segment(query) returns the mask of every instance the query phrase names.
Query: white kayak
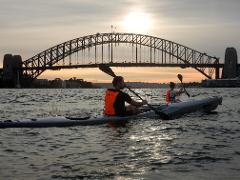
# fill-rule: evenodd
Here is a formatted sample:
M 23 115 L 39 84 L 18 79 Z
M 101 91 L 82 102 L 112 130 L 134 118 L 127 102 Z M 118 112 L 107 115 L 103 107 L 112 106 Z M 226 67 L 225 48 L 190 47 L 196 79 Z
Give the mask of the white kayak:
M 202 111 L 207 113 L 212 111 L 216 109 L 218 106 L 222 104 L 222 97 L 218 97 L 214 96 L 216 97 L 210 97 L 198 100 L 192 100 L 183 102 L 175 103 L 169 105 L 165 108 L 162 108 L 161 111 L 162 112 L 165 114 L 167 114 L 169 119 L 174 119 L 179 117 L 185 114 L 190 113 L 197 111 Z
M 144 107 L 141 112 L 135 115 L 127 116 L 121 117 L 123 116 L 106 116 L 102 115 L 93 117 L 89 116 L 81 117 L 71 117 L 59 116 L 55 117 L 35 118 L 31 119 L 13 120 L 6 120 L 0 121 L 0 128 L 10 128 L 33 127 L 57 127 L 78 126 L 91 125 L 95 125 L 125 121 L 129 120 L 133 120 L 142 117 L 155 117 L 159 116 L 154 111 L 147 107 Z M 208 112 L 215 110 L 222 102 L 222 97 L 209 97 L 199 100 L 191 100 L 184 102 L 175 103 L 167 105 L 154 105 L 158 112 L 160 112 L 165 116 L 159 118 L 163 119 L 174 119 L 179 117 L 185 114 L 190 113 L 197 111 L 201 111 Z

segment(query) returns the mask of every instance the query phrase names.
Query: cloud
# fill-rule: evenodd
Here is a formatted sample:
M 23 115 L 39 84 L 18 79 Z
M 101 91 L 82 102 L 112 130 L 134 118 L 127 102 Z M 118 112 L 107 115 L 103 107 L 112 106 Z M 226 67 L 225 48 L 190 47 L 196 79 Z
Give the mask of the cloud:
M 109 32 L 111 25 L 117 26 L 117 31 L 122 31 L 120 23 L 129 12 L 138 10 L 148 14 L 153 18 L 153 25 L 147 34 L 166 39 L 182 44 L 214 56 L 224 58 L 225 47 L 234 46 L 239 51 L 240 43 L 238 29 L 240 29 L 240 23 L 239 19 L 240 15 L 240 0 L 200 0 L 145 0 L 141 1 L 137 0 L 52 0 L 0 0 L 0 22 L 1 26 L 0 33 L 0 68 L 2 65 L 2 58 L 5 53 L 21 54 L 24 60 L 50 47 L 68 40 L 83 36 L 100 32 Z
M 119 6 L 118 6 L 111 1 L 90 1 L 56 0 L 49 1 L 47 0 L 43 0 L 39 1 L 33 0 L 20 0 L 22 1 L 14 0 L 4 1 L 1 5 L 1 22 L 2 28 L 22 28 L 30 26 L 38 27 L 39 26 L 51 26 L 61 24 L 74 24 L 78 23 L 83 25 L 88 22 L 100 23 L 103 21 L 109 21 L 113 17 L 117 17 L 121 12 L 124 8 L 125 3 L 121 3 L 118 0 Z
M 240 1 L 238 0 L 232 0 L 228 1 L 222 0 L 200 0 L 202 1 L 196 0 L 174 0 L 164 1 L 148 0 L 145 4 L 146 9 L 157 17 L 166 19 L 168 23 L 173 24 L 192 24 L 196 25 L 201 24 L 209 25 L 214 24 L 220 24 L 226 21 L 233 23 L 239 23 L 240 11 L 239 13 Z

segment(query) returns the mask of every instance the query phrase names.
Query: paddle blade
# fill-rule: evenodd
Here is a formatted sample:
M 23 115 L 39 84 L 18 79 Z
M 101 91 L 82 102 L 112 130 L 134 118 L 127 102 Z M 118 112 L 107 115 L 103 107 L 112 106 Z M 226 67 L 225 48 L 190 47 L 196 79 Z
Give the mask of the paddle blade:
M 190 95 L 186 90 L 184 85 L 182 81 L 183 81 L 183 76 L 180 74 L 177 75 L 177 76 L 181 83 L 185 93 L 189 98 L 190 96 Z
M 117 76 L 115 74 L 109 66 L 105 64 L 99 64 L 99 69 L 109 75 L 113 77 Z
M 184 77 L 180 74 L 177 75 L 177 76 L 180 81 L 182 82 L 183 78 Z

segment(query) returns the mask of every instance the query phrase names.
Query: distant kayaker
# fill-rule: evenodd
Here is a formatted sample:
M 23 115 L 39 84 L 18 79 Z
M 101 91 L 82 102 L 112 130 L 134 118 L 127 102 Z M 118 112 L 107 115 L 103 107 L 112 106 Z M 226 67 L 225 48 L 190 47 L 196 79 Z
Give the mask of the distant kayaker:
M 112 83 L 114 88 L 112 89 L 107 89 L 105 97 L 105 107 L 104 114 L 108 116 L 125 116 L 135 114 L 137 111 L 138 107 L 142 106 L 148 103 L 147 102 L 147 101 L 138 102 L 133 100 L 127 93 L 121 91 L 125 86 L 124 78 L 121 76 L 117 76 L 113 78 Z M 125 103 L 126 102 L 130 105 L 126 106 L 125 107 Z
M 170 82 L 169 84 L 170 90 L 169 88 L 166 92 L 166 102 L 167 104 L 172 103 L 174 103 L 178 101 L 176 98 L 178 96 L 182 94 L 183 92 L 184 94 L 184 89 L 182 88 L 179 90 L 175 90 L 175 84 L 174 82 Z

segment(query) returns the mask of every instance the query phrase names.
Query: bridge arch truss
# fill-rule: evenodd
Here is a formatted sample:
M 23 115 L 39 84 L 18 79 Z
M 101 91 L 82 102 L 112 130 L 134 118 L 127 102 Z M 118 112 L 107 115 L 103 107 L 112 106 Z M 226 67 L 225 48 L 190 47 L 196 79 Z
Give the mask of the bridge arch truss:
M 93 64 L 85 63 L 81 62 L 73 65 L 70 57 L 68 65 L 68 68 L 73 67 L 97 67 L 100 63 L 108 64 L 111 66 L 152 66 L 167 67 L 165 66 L 192 67 L 211 80 L 214 71 L 217 79 L 219 75 L 219 59 L 180 44 L 160 38 L 141 34 L 123 33 L 97 33 L 95 34 L 81 37 L 64 42 L 39 53 L 23 62 L 23 72 L 24 76 L 29 77 L 36 78 L 46 70 L 49 69 L 57 69 L 66 68 L 63 66 L 57 66 L 58 62 L 64 61 L 66 57 L 70 56 L 75 53 L 89 49 L 93 49 L 94 53 Z M 120 44 L 130 44 L 132 47 L 134 58 L 129 63 L 115 61 L 113 48 Z M 141 49 L 146 46 L 149 50 L 149 60 L 142 61 L 141 56 Z M 158 56 L 162 60 L 156 61 L 156 51 L 161 52 Z M 107 54 L 107 60 L 104 60 L 104 53 Z M 98 54 L 100 54 L 100 61 L 97 61 Z M 107 52 L 103 49 L 107 46 Z M 98 50 L 101 52 L 97 54 Z

